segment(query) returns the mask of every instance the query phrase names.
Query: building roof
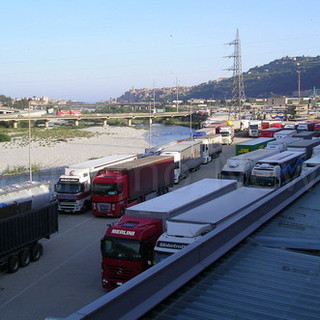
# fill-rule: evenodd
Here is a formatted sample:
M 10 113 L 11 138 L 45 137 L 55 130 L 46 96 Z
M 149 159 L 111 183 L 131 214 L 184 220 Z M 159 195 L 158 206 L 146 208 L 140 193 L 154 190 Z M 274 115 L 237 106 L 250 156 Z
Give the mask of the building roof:
M 148 313 L 141 319 L 216 319 L 320 319 L 320 256 L 314 254 L 314 250 L 319 250 L 320 244 L 320 232 L 319 200 L 320 183 L 311 189 L 276 216 L 268 223 L 262 227 L 249 238 L 204 271 Z

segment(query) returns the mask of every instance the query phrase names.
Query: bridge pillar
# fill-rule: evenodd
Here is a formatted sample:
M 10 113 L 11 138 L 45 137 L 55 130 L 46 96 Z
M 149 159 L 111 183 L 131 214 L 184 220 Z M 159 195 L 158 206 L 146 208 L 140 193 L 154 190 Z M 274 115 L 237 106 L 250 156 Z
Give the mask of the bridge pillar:
M 18 121 L 13 121 L 12 125 L 13 123 L 13 128 L 16 129 L 18 128 Z
M 79 126 L 79 120 L 75 120 L 74 124 L 76 125 L 74 126 Z
M 106 127 L 107 125 L 107 120 L 105 118 L 103 121 L 103 127 Z
M 49 121 L 47 119 L 45 122 L 45 128 L 48 129 L 49 127 Z
M 132 119 L 128 119 L 128 126 L 132 126 Z
M 151 117 L 149 119 L 149 125 L 152 125 L 153 121 Z

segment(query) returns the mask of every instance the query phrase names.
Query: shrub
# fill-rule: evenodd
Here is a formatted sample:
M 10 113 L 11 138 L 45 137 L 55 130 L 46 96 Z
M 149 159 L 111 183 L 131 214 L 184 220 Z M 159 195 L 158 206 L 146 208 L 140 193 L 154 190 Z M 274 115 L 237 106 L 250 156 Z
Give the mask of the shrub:
M 11 137 L 9 135 L 2 133 L 0 133 L 0 142 L 7 142 L 11 141 Z

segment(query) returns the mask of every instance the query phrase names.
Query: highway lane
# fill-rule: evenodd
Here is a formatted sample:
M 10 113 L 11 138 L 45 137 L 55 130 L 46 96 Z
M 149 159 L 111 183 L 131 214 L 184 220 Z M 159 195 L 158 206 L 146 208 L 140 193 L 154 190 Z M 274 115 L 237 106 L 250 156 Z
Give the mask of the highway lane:
M 32 263 L 27 267 L 19 269 L 16 274 L 0 274 L 0 320 L 42 320 L 49 316 L 60 317 L 65 317 L 105 294 L 106 294 L 101 285 L 100 265 L 101 259 L 99 247 L 101 238 L 105 231 L 108 224 L 113 222 L 117 219 L 95 218 L 89 211 L 85 214 L 81 215 L 64 214 L 59 216 L 59 233 L 55 234 L 49 240 L 41 241 L 44 245 L 44 254 L 38 262 Z M 193 173 L 186 179 L 173 188 L 179 188 L 183 186 L 205 178 L 215 178 L 228 157 L 234 155 L 234 146 L 223 146 L 223 153 L 207 165 L 202 165 L 200 170 Z

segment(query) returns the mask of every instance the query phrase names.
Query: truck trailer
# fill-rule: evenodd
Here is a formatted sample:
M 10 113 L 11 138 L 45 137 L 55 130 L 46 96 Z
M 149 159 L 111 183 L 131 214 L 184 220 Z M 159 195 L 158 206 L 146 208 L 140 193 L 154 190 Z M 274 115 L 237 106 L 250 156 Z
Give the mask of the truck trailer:
M 201 141 L 202 157 L 203 157 L 202 164 L 206 164 L 212 161 L 213 158 L 219 157 L 219 156 L 222 151 L 222 143 L 221 145 L 222 138 L 220 134 L 213 134 L 215 135 L 211 135 L 195 136 L 193 137 L 194 141 Z
M 153 249 L 159 236 L 164 232 L 166 227 L 165 220 L 220 196 L 236 189 L 238 184 L 234 181 L 230 181 L 215 179 L 205 179 L 129 208 L 126 210 L 126 214 L 115 224 L 108 227 L 104 236 L 101 241 L 102 265 L 102 286 L 107 289 L 112 289 L 124 283 L 152 266 L 153 256 Z
M 58 217 L 56 201 L 53 200 L 50 188 L 50 183 L 34 182 L 27 182 L 5 187 L 0 189 L 0 235 L 1 239 L 0 244 L 0 270 L 12 273 L 16 272 L 19 268 L 28 266 L 30 262 L 39 260 L 43 252 L 42 244 L 37 241 L 45 238 L 49 239 L 50 235 L 58 231 Z
M 265 149 L 270 150 L 279 150 L 280 152 L 285 151 L 286 151 L 289 144 L 297 142 L 302 140 L 302 138 L 299 138 L 287 137 L 285 138 L 271 141 L 266 145 Z
M 91 204 L 91 187 L 92 179 L 97 175 L 102 174 L 107 166 L 132 160 L 137 157 L 133 155 L 112 155 L 112 156 L 91 160 L 85 162 L 72 165 L 66 168 L 64 175 L 61 175 L 58 182 L 55 186 L 55 190 L 57 195 L 58 205 L 58 210 L 65 212 L 84 212 L 90 208 Z
M 169 187 L 173 186 L 174 180 L 174 158 L 170 156 L 151 156 L 130 161 L 107 167 L 105 174 L 97 176 L 93 179 L 92 190 L 92 213 L 96 216 L 115 217 L 119 217 L 123 215 L 126 208 L 151 198 L 168 192 Z
M 235 151 L 236 155 L 238 155 L 256 150 L 265 148 L 268 142 L 275 140 L 274 138 L 254 138 L 256 139 L 252 139 L 236 144 L 235 147 Z
M 278 132 L 284 129 L 281 128 L 283 127 L 270 127 L 272 128 L 268 128 L 260 131 L 259 136 L 260 137 L 269 138 L 273 138 L 276 132 Z
M 285 139 L 286 138 L 291 137 L 298 132 L 295 130 L 284 129 L 279 131 L 275 133 L 274 134 L 274 138 L 277 140 Z
M 291 151 L 304 152 L 306 156 L 306 159 L 308 159 L 312 156 L 313 150 L 313 148 L 319 145 L 320 143 L 320 139 L 312 139 L 310 140 L 302 140 L 295 142 L 292 143 L 287 146 L 287 151 Z
M 160 156 L 169 156 L 174 157 L 175 166 L 174 173 L 174 183 L 178 184 L 180 180 L 187 177 L 191 171 L 198 170 L 203 161 L 202 150 L 201 145 L 201 141 L 182 141 L 164 148 L 161 152 Z
M 154 249 L 155 257 L 155 263 L 158 263 L 173 254 L 179 251 L 190 244 L 194 242 L 226 221 L 249 206 L 260 200 L 271 192 L 270 189 L 239 187 L 239 188 L 224 195 L 193 208 L 191 208 L 176 216 L 169 218 L 166 222 L 167 226 L 166 230 L 159 238 Z
M 236 180 L 239 185 L 243 185 L 245 186 L 249 184 L 250 180 L 251 172 L 258 160 L 271 156 L 280 152 L 279 150 L 273 150 L 259 149 L 251 152 L 245 153 L 228 159 L 226 164 L 223 167 L 218 177 L 222 179 L 227 179 Z

